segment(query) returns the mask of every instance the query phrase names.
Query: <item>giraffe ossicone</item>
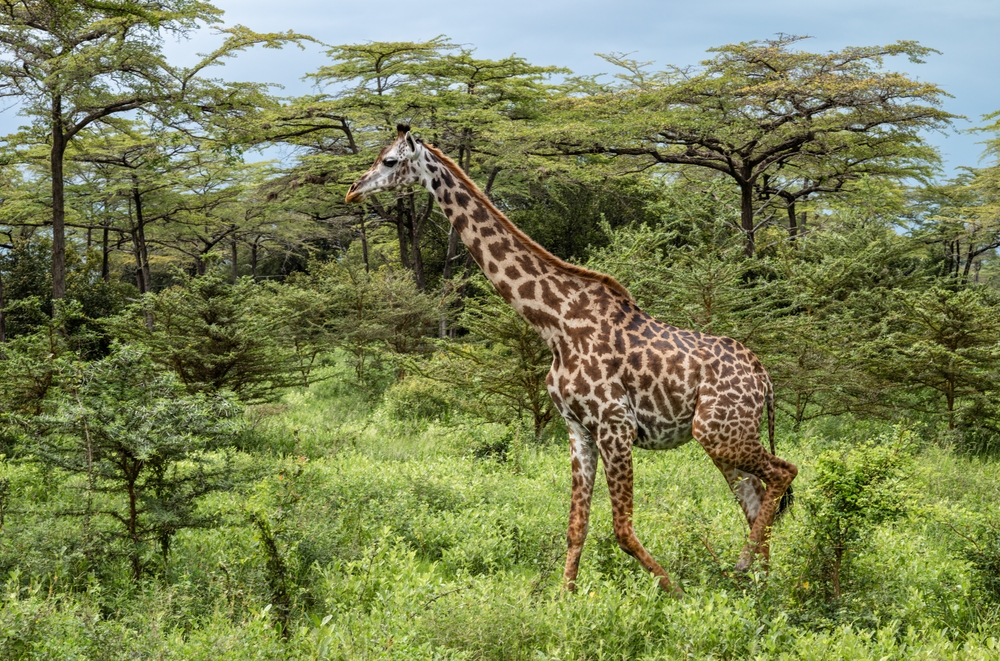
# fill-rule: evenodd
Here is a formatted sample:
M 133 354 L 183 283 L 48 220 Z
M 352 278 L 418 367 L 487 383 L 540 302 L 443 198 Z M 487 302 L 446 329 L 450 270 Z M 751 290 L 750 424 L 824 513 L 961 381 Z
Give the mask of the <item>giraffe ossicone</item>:
M 662 588 L 672 589 L 667 574 L 640 543 L 633 530 L 633 447 L 670 450 L 696 438 L 727 480 L 750 526 L 750 535 L 735 569 L 747 571 L 758 553 L 768 560 L 771 525 L 786 502 L 798 468 L 774 454 L 773 388 L 770 376 L 754 354 L 735 340 L 677 328 L 658 321 L 637 307 L 627 290 L 611 277 L 565 262 L 546 251 L 505 217 L 457 164 L 435 148 L 412 136 L 408 126 L 398 125 L 396 141 L 384 148 L 370 169 L 351 186 L 345 201 L 361 202 L 370 194 L 419 183 L 430 191 L 474 259 L 503 298 L 538 331 L 552 351 L 553 361 L 547 380 L 548 391 L 570 430 L 572 489 L 564 586 L 573 590 L 587 529 L 598 458 L 603 462 L 612 505 L 614 533 L 621 548 L 659 578 Z M 766 407 L 771 452 L 760 443 L 759 426 Z

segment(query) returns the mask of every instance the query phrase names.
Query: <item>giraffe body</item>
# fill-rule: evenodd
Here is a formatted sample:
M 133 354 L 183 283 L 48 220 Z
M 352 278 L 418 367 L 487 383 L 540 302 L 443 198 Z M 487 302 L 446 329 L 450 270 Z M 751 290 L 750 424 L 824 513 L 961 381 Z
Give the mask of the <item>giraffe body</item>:
M 432 193 L 474 259 L 504 299 L 539 332 L 554 354 L 547 381 L 548 391 L 569 429 L 572 473 L 572 493 L 564 583 L 573 589 L 586 532 L 599 456 L 604 466 L 612 503 L 615 535 L 622 549 L 659 577 L 663 588 L 671 588 L 667 575 L 636 538 L 632 523 L 633 495 L 632 448 L 672 449 L 696 438 L 728 481 L 750 525 L 750 536 L 736 569 L 748 569 L 756 552 L 768 557 L 768 538 L 778 502 L 798 472 L 795 466 L 773 455 L 773 415 L 769 415 L 770 453 L 760 444 L 759 427 L 763 410 L 774 411 L 771 379 L 757 358 L 737 341 L 668 326 L 638 308 L 625 288 L 609 276 L 569 264 L 551 255 L 510 222 L 454 163 L 437 150 L 414 139 L 406 127 L 400 127 L 396 141 L 384 150 L 370 170 L 351 187 L 346 200 L 359 201 L 372 192 L 421 182 Z

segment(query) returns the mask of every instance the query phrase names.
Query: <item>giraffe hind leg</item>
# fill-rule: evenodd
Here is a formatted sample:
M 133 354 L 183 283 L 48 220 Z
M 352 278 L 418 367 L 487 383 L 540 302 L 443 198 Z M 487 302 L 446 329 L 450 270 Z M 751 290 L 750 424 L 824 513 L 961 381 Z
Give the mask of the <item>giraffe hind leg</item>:
M 727 463 L 718 459 L 712 459 L 726 480 L 745 516 L 749 527 L 752 528 L 761 508 L 765 492 L 765 486 L 757 477 L 749 473 L 742 471 Z
M 725 427 L 718 424 L 712 425 L 711 411 L 699 411 L 693 424 L 694 434 L 717 466 L 724 464 L 734 470 L 737 477 L 742 473 L 752 476 L 765 485 L 763 493 L 759 495 L 760 506 L 751 523 L 749 513 L 744 510 L 751 528 L 748 542 L 741 553 L 739 561 L 736 566 L 736 571 L 748 571 L 756 554 L 762 555 L 766 561 L 769 556 L 769 537 L 779 503 L 797 473 L 797 467 L 767 452 L 759 441 L 757 426 L 759 414 L 755 422 L 748 417 L 746 424 L 728 429 L 728 433 L 724 432 Z

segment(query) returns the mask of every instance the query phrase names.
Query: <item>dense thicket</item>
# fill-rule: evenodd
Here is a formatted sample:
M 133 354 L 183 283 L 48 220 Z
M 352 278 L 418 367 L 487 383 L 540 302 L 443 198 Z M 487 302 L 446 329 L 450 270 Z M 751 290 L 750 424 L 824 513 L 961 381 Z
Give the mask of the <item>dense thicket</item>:
M 149 648 L 211 651 L 213 631 L 241 658 L 244 637 L 260 655 L 421 656 L 436 649 L 486 658 L 512 640 L 511 657 L 581 658 L 606 643 L 617 656 L 635 658 L 656 648 L 615 630 L 585 600 L 553 602 L 564 506 L 552 492 L 563 427 L 545 391 L 547 346 L 488 286 L 432 198 L 420 189 L 377 195 L 361 207 L 343 204 L 346 188 L 369 166 L 401 120 L 450 156 L 514 222 L 559 257 L 613 274 L 650 313 L 674 325 L 736 338 L 757 353 L 774 377 L 785 447 L 804 468 L 801 513 L 777 542 L 775 572 L 741 581 L 725 572 L 740 535 L 719 533 L 726 494 L 720 479 L 709 496 L 677 485 L 711 480 L 667 457 L 647 460 L 657 485 L 685 505 L 668 516 L 640 504 L 640 515 L 669 527 L 657 539 L 693 595 L 730 613 L 712 624 L 729 632 L 699 638 L 661 630 L 662 610 L 680 622 L 687 607 L 649 597 L 607 536 L 588 545 L 593 596 L 675 652 L 736 658 L 819 642 L 891 657 L 924 644 L 933 658 L 996 649 L 998 537 L 991 472 L 1000 453 L 1000 121 L 985 117 L 986 162 L 945 181 L 924 130 L 949 126 L 940 88 L 891 70 L 893 55 L 918 61 L 932 52 L 911 42 L 818 55 L 795 37 L 722 46 L 698 67 L 661 70 L 611 55 L 621 74 L 610 83 L 512 57 L 491 61 L 445 39 L 335 46 L 313 74 L 319 94 L 274 99 L 260 86 L 203 79 L 202 68 L 258 42 L 272 47 L 303 36 L 230 30 L 225 45 L 191 70 L 172 67 L 159 51 L 162 38 L 217 19 L 207 3 L 0 3 L 0 91 L 21 97 L 30 125 L 6 140 L 0 183 L 0 570 L 9 582 L 0 612 L 0 651 L 7 655 L 128 655 L 127 632 L 149 629 Z M 907 570 L 923 595 L 912 596 L 880 554 L 899 563 L 930 553 L 941 575 Z M 487 631 L 467 619 L 480 607 L 498 616 L 498 631 Z M 278 145 L 287 156 L 280 162 L 253 161 L 254 150 Z M 572 624 L 592 618 L 601 635 Z M 522 609 L 547 625 L 517 620 Z

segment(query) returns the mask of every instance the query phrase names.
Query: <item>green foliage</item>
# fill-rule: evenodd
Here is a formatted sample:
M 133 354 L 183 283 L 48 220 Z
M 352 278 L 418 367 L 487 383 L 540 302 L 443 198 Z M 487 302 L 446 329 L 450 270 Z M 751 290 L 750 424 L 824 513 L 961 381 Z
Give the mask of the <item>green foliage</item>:
M 180 284 L 145 298 L 114 323 L 115 335 L 144 346 L 156 365 L 174 371 L 191 393 L 215 393 L 229 389 L 247 403 L 275 399 L 282 388 L 302 382 L 298 357 L 283 340 L 283 328 L 298 321 L 285 316 L 269 292 L 248 279 L 242 279 L 232 286 L 217 275 L 185 278 Z
M 542 141 L 556 154 L 602 154 L 633 159 L 637 169 L 666 164 L 710 170 L 731 179 L 740 196 L 739 225 L 747 257 L 755 255 L 759 211 L 780 209 L 789 214 L 791 238 L 797 236 L 795 203 L 820 193 L 836 193 L 867 175 L 894 180 L 931 175 L 938 156 L 914 133 L 922 128 L 945 128 L 955 116 L 940 110 L 941 88 L 883 69 L 885 57 L 905 55 L 915 62 L 935 51 L 911 41 L 818 54 L 795 49 L 803 37 L 781 34 L 775 39 L 726 45 L 709 50 L 715 55 L 697 68 L 671 66 L 660 72 L 649 72 L 648 65 L 620 55 L 604 56 L 621 70 L 618 82 L 596 92 L 562 99 L 544 127 Z
M 964 550 L 965 556 L 971 564 L 976 574 L 978 585 L 984 597 L 995 604 L 1000 604 L 1000 530 L 995 522 L 988 522 L 980 527 L 974 538 L 967 539 L 968 543 Z
M 775 530 L 770 576 L 730 577 L 723 571 L 744 543 L 745 525 L 723 481 L 695 443 L 668 453 L 637 452 L 636 530 L 685 588 L 684 599 L 667 598 L 613 540 L 608 489 L 599 481 L 577 594 L 560 595 L 569 477 L 564 446 L 527 445 L 508 463 L 478 460 L 470 449 L 502 443 L 511 430 L 497 425 L 416 425 L 394 419 L 386 407 L 366 407 L 364 396 L 330 378 L 290 394 L 269 421 L 272 434 L 298 437 L 313 456 L 236 455 L 254 477 L 243 488 L 202 496 L 200 511 L 219 514 L 220 526 L 180 530 L 171 545 L 171 570 L 154 581 L 132 585 L 114 558 L 94 554 L 102 570 L 74 583 L 65 566 L 41 560 L 79 535 L 79 521 L 45 515 L 81 499 L 73 480 L 45 482 L 38 465 L 0 461 L 0 478 L 10 483 L 0 554 L 6 568 L 24 567 L 9 577 L 0 607 L 0 650 L 9 656 L 128 658 L 137 649 L 166 658 L 519 658 L 578 659 L 602 654 L 616 658 L 669 658 L 988 659 L 996 655 L 998 612 L 984 598 L 984 578 L 943 527 L 960 511 L 987 520 L 998 495 L 994 461 L 953 455 L 931 444 L 917 452 L 912 434 L 882 431 L 849 418 L 799 434 L 780 429 L 786 451 L 801 467 L 799 493 L 819 497 L 827 490 L 863 537 L 852 545 L 847 590 L 834 609 L 827 604 L 814 574 L 804 574 L 822 522 L 799 508 Z M 901 516 L 900 482 L 893 482 L 891 465 L 907 475 L 901 491 L 919 491 L 935 502 L 915 516 Z M 875 461 L 883 481 L 871 480 L 862 455 Z M 851 456 L 851 437 L 877 439 Z M 906 446 L 894 459 L 879 451 L 895 444 Z M 327 455 L 313 450 L 325 438 Z M 829 448 L 840 437 L 842 453 Z
M 997 391 L 984 388 L 973 396 L 956 416 L 955 423 L 955 433 L 952 438 L 957 451 L 973 455 L 1000 456 L 1000 396 Z
M 914 496 L 908 484 L 912 476 L 912 461 L 915 439 L 911 431 L 898 427 L 892 431 L 843 449 L 831 449 L 820 454 L 813 465 L 814 475 L 809 488 L 801 497 L 802 505 L 808 515 L 811 528 L 811 556 L 806 571 L 809 578 L 825 591 L 824 599 L 840 599 L 851 582 L 850 571 L 852 560 L 869 548 L 872 533 L 881 524 L 895 520 L 906 514 L 913 504 Z
M 58 387 L 73 363 L 81 358 L 98 354 L 104 339 L 89 332 L 88 324 L 92 321 L 83 316 L 81 304 L 72 300 L 66 300 L 56 306 L 52 318 L 43 315 L 44 323 L 32 333 L 14 338 L 0 347 L 0 413 L 36 415 L 41 412 L 44 404 L 52 389 Z
M 711 334 L 728 336 L 755 347 L 763 347 L 767 338 L 774 336 L 786 321 L 780 307 L 786 305 L 787 295 L 784 282 L 755 277 L 754 270 L 761 265 L 739 259 L 742 247 L 716 234 L 705 241 L 676 246 L 677 232 L 665 227 L 643 225 L 624 228 L 613 232 L 608 227 L 610 242 L 606 247 L 593 251 L 589 267 L 615 275 L 627 286 L 641 307 L 655 316 L 679 327 L 688 328 Z
M 63 19 L 61 31 L 18 32 L 19 14 L 6 17 L 11 39 L 55 43 L 92 28 L 95 36 L 64 49 L 23 51 L 46 60 L 30 71 L 0 52 L 0 64 L 35 125 L 11 138 L 0 206 L 2 303 L 8 330 L 0 359 L 0 600 L 0 656 L 14 658 L 452 658 L 456 659 L 701 658 L 995 658 L 998 650 L 996 455 L 1000 436 L 995 163 L 915 193 L 900 182 L 929 176 L 937 158 L 918 133 L 953 120 L 937 106 L 941 88 L 883 68 L 888 56 L 923 57 L 932 51 L 911 42 L 817 54 L 797 50 L 797 36 L 722 46 L 699 69 L 654 71 L 620 56 L 618 83 L 548 76 L 569 72 L 516 58 L 486 60 L 446 39 L 336 46 L 311 79 L 330 88 L 280 105 L 259 86 L 203 79 L 200 70 L 258 42 L 273 48 L 298 37 L 229 28 L 225 45 L 185 70 L 160 57 L 159 30 L 183 33 L 219 16 L 207 3 L 26 3 L 17 6 Z M 564 444 L 524 442 L 560 432 L 544 382 L 552 356 L 534 331 L 480 279 L 467 279 L 473 265 L 429 197 L 408 190 L 347 208 L 342 193 L 384 144 L 386 129 L 402 119 L 447 152 L 510 217 L 557 254 L 611 273 L 628 285 L 642 306 L 668 323 L 740 339 L 759 355 L 777 384 L 780 450 L 802 468 L 796 485 L 802 506 L 775 531 L 770 575 L 732 576 L 726 571 L 746 539 L 743 518 L 715 469 L 695 443 L 668 453 L 636 452 L 636 531 L 687 594 L 666 599 L 613 539 L 608 490 L 600 481 L 577 595 L 559 595 L 569 480 Z M 51 241 L 34 227 L 54 220 L 65 185 L 67 300 L 52 308 Z M 242 149 L 278 141 L 295 147 L 293 167 L 242 163 Z M 114 113 L 154 105 L 156 110 L 125 121 Z M 141 300 L 112 322 L 134 287 Z M 253 405 L 239 414 L 229 391 Z M 875 417 L 907 421 L 889 431 Z M 129 344 L 109 347 L 107 328 Z M 63 118 L 51 125 L 57 96 Z
M 439 420 L 447 423 L 453 413 L 460 409 L 459 391 L 445 386 L 439 381 L 410 373 L 406 378 L 391 386 L 384 394 L 384 399 L 388 412 L 395 418 L 402 420 Z
M 536 439 L 540 439 L 557 414 L 546 387 L 546 379 L 552 360 L 548 347 L 531 325 L 521 318 L 483 279 L 475 280 L 481 296 L 468 299 L 458 321 L 471 334 L 461 342 L 447 342 L 440 345 L 442 350 L 427 363 L 419 367 L 422 374 L 460 392 L 463 408 L 488 421 L 509 424 L 522 419 L 531 425 Z
M 109 357 L 84 365 L 69 365 L 76 372 L 61 379 L 60 392 L 46 403 L 47 411 L 30 422 L 37 440 L 32 456 L 47 467 L 68 475 L 81 499 L 63 514 L 82 518 L 84 546 L 92 545 L 105 554 L 124 554 L 129 560 L 133 576 L 137 581 L 143 573 L 151 542 L 156 544 L 165 564 L 173 537 L 182 529 L 211 525 L 213 518 L 198 512 L 199 499 L 209 493 L 231 487 L 232 471 L 225 456 L 209 454 L 226 434 L 219 421 L 236 413 L 233 402 L 187 395 L 172 375 L 158 372 L 142 350 L 119 346 Z
M 279 340 L 280 344 L 292 350 L 296 367 L 301 377 L 301 382 L 304 386 L 311 382 L 313 370 L 317 366 L 320 355 L 334 346 L 336 337 L 329 327 L 331 310 L 328 299 L 320 292 L 308 287 L 301 287 L 290 283 L 283 286 L 265 285 L 266 295 L 272 297 L 274 306 L 269 313 L 282 321 Z
M 63 355 L 67 351 L 64 338 L 55 324 L 51 324 L 39 332 L 12 340 L 3 347 L 4 354 L 0 366 L 0 410 L 4 413 L 37 414 L 41 412 L 43 402 L 57 379 L 59 371 L 63 368 L 67 357 Z
M 351 355 L 356 382 L 366 389 L 375 390 L 384 382 L 386 364 L 397 364 L 400 357 L 428 353 L 432 347 L 427 337 L 436 330 L 442 315 L 444 301 L 438 297 L 418 290 L 411 274 L 385 267 L 370 271 L 349 256 L 341 260 L 322 265 L 311 274 L 292 280 L 298 286 L 319 292 L 327 317 L 322 321 L 324 332 L 333 344 Z
M 894 400 L 909 408 L 937 413 L 946 420 L 949 428 L 954 428 L 957 414 L 968 401 L 997 389 L 1000 375 L 1000 349 L 995 341 L 1000 332 L 1000 296 L 989 288 L 971 287 L 953 290 L 937 285 L 922 291 L 903 291 L 888 302 L 883 331 L 869 342 L 858 345 L 858 358 L 869 371 L 911 396 Z M 944 406 L 927 403 L 928 396 L 937 396 Z
M 3 314 L 6 337 L 11 338 L 30 333 L 47 322 L 50 311 L 51 269 L 50 244 L 46 241 L 27 241 L 21 240 L 14 243 L 11 249 L 0 256 L 0 277 L 3 281 Z
M 20 237 L 13 241 L 11 247 L 0 255 L 0 279 L 2 283 L 2 314 L 6 339 L 15 338 L 37 332 L 53 322 L 51 263 L 51 241 L 45 238 L 27 239 Z M 100 335 L 100 320 L 118 313 L 134 290 L 125 283 L 101 280 L 99 269 L 95 269 L 94 254 L 82 255 L 74 249 L 67 253 L 67 262 L 71 270 L 67 283 L 67 298 L 79 306 L 74 314 L 60 313 L 63 332 L 77 337 L 71 342 L 79 348 L 86 348 L 92 354 L 99 354 L 107 345 L 94 335 Z

